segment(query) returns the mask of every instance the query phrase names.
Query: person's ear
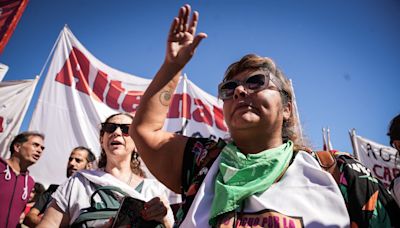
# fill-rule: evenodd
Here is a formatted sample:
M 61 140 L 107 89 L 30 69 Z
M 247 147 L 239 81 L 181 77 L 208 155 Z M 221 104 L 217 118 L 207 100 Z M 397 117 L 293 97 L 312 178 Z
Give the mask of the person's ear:
M 293 111 L 292 102 L 291 103 L 289 100 L 287 104 L 283 106 L 283 119 L 285 120 L 289 120 L 292 115 L 292 109 Z
M 93 162 L 88 162 L 86 165 L 86 169 L 90 169 L 89 170 L 93 168 Z
M 14 152 L 19 152 L 22 145 L 20 143 L 16 143 L 12 146 L 14 147 Z

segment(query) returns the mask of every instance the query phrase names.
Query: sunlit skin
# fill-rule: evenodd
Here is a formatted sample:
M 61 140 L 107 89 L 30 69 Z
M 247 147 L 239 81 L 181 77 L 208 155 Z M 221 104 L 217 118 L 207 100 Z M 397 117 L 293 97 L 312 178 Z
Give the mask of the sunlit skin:
M 12 157 L 7 161 L 16 173 L 18 173 L 22 171 L 26 171 L 28 167 L 37 162 L 41 156 L 44 149 L 44 142 L 42 138 L 38 136 L 29 136 L 27 141 L 23 143 L 14 145 L 14 153 Z
M 26 142 L 22 143 L 19 149 L 18 150 L 21 154 L 21 155 L 26 161 L 30 161 L 32 164 L 36 163 L 39 159 L 44 149 L 43 143 L 44 145 L 44 143 L 42 138 L 37 136 L 30 136 Z
M 257 153 L 264 150 L 281 145 L 282 143 L 281 135 L 283 118 L 288 119 L 290 116 L 291 108 L 287 106 L 283 107 L 281 96 L 279 90 L 275 84 L 270 80 L 267 88 L 258 92 L 250 93 L 241 85 L 236 87 L 233 98 L 224 101 L 223 108 L 224 117 L 232 137 L 237 145 L 243 153 Z M 251 76 L 265 72 L 261 70 L 253 71 L 247 70 L 236 75 L 231 79 L 243 81 Z
M 124 135 L 119 127 L 113 133 L 109 133 L 105 132 L 103 136 L 101 137 L 100 141 L 103 148 L 107 155 L 107 163 L 106 170 L 112 163 L 118 167 L 121 165 L 117 164 L 121 162 L 126 162 L 130 163 L 130 159 L 132 154 L 132 151 L 136 150 L 135 144 L 132 138 L 128 135 Z M 124 115 L 117 115 L 109 120 L 108 123 L 125 124 L 131 125 L 132 119 Z M 126 166 L 129 167 L 131 166 Z
M 86 150 L 76 149 L 70 155 L 67 166 L 67 177 L 73 176 L 72 175 L 76 172 L 85 169 L 89 168 L 89 162 L 87 158 L 88 157 L 88 153 Z
M 105 132 L 100 141 L 103 148 L 107 155 L 107 163 L 105 169 L 107 172 L 119 175 L 119 179 L 124 182 L 129 179 L 129 176 L 123 176 L 121 170 L 125 168 L 130 169 L 130 164 L 132 153 L 132 151 L 136 151 L 136 147 L 134 142 L 132 138 L 128 135 L 124 135 L 119 127 L 112 133 Z M 145 203 L 145 209 L 141 213 L 143 218 L 147 220 L 156 220 L 161 222 L 168 226 L 170 226 L 169 222 L 165 216 L 167 213 L 167 207 L 163 205 L 169 204 L 163 199 L 158 198 L 160 197 L 156 197 Z M 122 124 L 126 124 L 130 125 L 132 123 L 132 119 L 124 115 L 117 115 L 110 119 L 108 123 Z M 133 174 L 132 183 L 134 188 L 141 182 L 143 178 Z
M 72 151 L 68 160 L 66 174 L 68 178 L 74 174 L 76 172 L 85 169 L 90 169 L 92 164 L 88 162 L 88 152 L 85 150 L 80 149 L 76 149 Z M 37 208 L 33 207 L 29 212 L 25 218 L 24 223 L 26 225 L 30 227 L 34 227 L 41 222 L 42 215 L 39 215 L 41 211 Z M 34 192 L 31 192 L 31 197 L 33 197 L 32 193 Z
M 117 127 L 112 133 L 105 132 L 100 138 L 100 143 L 107 156 L 106 166 L 104 167 L 104 171 L 110 174 L 116 178 L 134 188 L 143 181 L 143 177 L 133 174 L 130 167 L 132 152 L 137 150 L 135 144 L 132 138 L 127 134 L 123 134 L 120 127 Z M 165 227 L 173 227 L 166 215 L 167 213 L 168 202 L 165 198 L 155 197 L 146 203 L 145 204 L 145 210 L 142 211 L 142 217 L 146 220 L 154 220 L 159 221 L 165 225 Z M 53 200 L 49 207 L 46 211 L 44 216 L 38 227 L 68 227 L 70 218 L 67 213 L 63 213 L 54 200 Z M 132 119 L 126 115 L 120 114 L 109 119 L 106 123 L 125 124 L 129 125 L 132 123 Z M 102 227 L 111 227 L 113 221 L 111 219 Z

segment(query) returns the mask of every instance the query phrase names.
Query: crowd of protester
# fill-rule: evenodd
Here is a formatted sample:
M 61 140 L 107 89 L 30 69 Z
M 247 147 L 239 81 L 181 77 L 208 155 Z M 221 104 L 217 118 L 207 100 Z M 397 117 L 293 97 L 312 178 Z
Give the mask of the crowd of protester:
M 364 166 L 348 154 L 329 154 L 332 164 L 327 170 L 322 167 L 318 155 L 302 144 L 294 130 L 293 97 L 289 81 L 272 59 L 254 54 L 245 55 L 228 67 L 218 89 L 218 96 L 223 102 L 223 114 L 230 133 L 230 139 L 195 138 L 165 131 L 163 127 L 171 100 L 183 68 L 189 63 L 206 34 L 196 32 L 199 19 L 198 11 L 192 13 L 189 5 L 184 5 L 173 20 L 168 34 L 165 60 L 141 99 L 141 103 L 134 116 L 128 113 L 116 113 L 105 119 L 99 132 L 100 156 L 97 160 L 92 150 L 81 145 L 73 148 L 69 156 L 66 172 L 67 180 L 60 185 L 50 185 L 46 190 L 30 176 L 28 168 L 39 160 L 44 150 L 44 135 L 36 132 L 24 132 L 16 136 L 10 146 L 11 157 L 7 159 L 0 158 L 0 227 L 110 227 L 115 223 L 117 210 L 122 200 L 128 196 L 143 201 L 138 217 L 145 222 L 153 221 L 152 225 L 159 227 L 270 227 L 281 226 L 300 227 L 399 227 L 400 177 L 396 177 L 388 190 L 376 179 L 351 168 Z M 388 135 L 392 146 L 400 152 L 400 114 L 390 122 Z M 107 204 L 102 204 L 105 194 L 118 205 L 110 215 L 88 219 L 93 211 L 107 209 Z M 182 202 L 171 199 L 170 191 L 181 194 Z M 141 159 L 156 179 L 147 178 Z M 173 205 L 179 205 L 179 210 L 172 210 Z

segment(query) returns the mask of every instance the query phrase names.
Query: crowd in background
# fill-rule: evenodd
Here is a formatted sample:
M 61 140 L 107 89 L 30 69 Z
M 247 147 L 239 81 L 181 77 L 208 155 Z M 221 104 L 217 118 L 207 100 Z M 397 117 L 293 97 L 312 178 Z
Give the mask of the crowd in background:
M 228 67 L 218 89 L 218 97 L 223 100 L 223 112 L 231 139 L 194 138 L 164 131 L 163 127 L 171 100 L 183 68 L 190 61 L 206 34 L 196 32 L 199 16 L 198 12 L 192 12 L 190 6 L 184 5 L 173 20 L 168 35 L 165 60 L 143 96 L 135 116 L 128 113 L 118 113 L 110 116 L 102 123 L 99 133 L 100 157 L 96 159 L 92 151 L 82 145 L 73 148 L 69 156 L 66 172 L 67 180 L 60 185 L 50 185 L 47 190 L 30 176 L 28 168 L 39 160 L 45 148 L 45 136 L 36 132 L 24 132 L 16 136 L 10 146 L 11 157 L 7 159 L 0 158 L 0 185 L 3 192 L 0 196 L 0 227 L 66 227 L 70 226 L 87 227 L 112 227 L 118 220 L 117 211 L 123 199 L 130 197 L 138 200 L 142 205 L 134 222 L 131 217 L 130 224 L 149 225 L 156 227 L 234 227 L 255 226 L 270 227 L 284 224 L 272 216 L 284 218 L 290 226 L 320 227 L 325 226 L 354 227 L 399 227 L 400 180 L 398 176 L 387 190 L 377 179 L 362 172 L 358 172 L 352 167 L 365 167 L 349 154 L 328 154 L 326 158 L 322 158 L 300 142 L 294 130 L 293 97 L 288 80 L 272 59 L 252 54 L 246 55 Z M 391 145 L 400 152 L 400 114 L 391 121 L 388 133 Z M 90 217 L 92 211 L 109 209 L 113 212 L 97 218 Z M 156 179 L 147 178 L 141 159 Z M 331 159 L 332 164 L 325 168 L 323 159 Z M 172 192 L 182 195 L 180 200 L 173 196 Z M 103 203 L 104 197 L 108 199 L 108 203 Z

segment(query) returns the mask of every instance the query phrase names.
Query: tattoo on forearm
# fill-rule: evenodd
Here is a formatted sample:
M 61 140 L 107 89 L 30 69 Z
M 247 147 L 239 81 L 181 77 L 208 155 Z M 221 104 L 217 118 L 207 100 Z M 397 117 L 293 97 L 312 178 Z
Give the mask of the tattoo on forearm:
M 161 104 L 165 106 L 169 106 L 170 102 L 170 101 L 172 97 L 171 91 L 166 90 L 166 91 L 161 92 L 160 95 L 160 100 Z

